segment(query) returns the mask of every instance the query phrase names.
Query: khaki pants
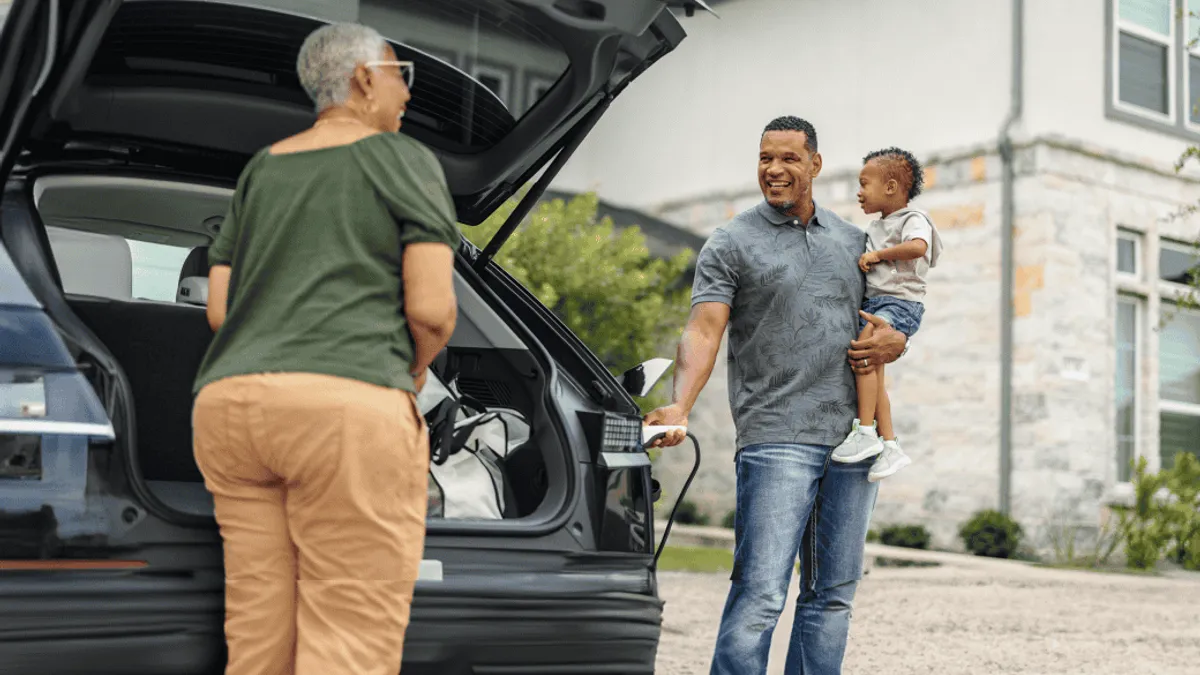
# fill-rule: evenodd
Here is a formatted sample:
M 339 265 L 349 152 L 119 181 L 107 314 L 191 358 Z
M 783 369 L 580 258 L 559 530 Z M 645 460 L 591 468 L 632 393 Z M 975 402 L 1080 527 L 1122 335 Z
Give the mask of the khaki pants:
M 429 455 L 427 431 L 412 394 L 347 379 L 309 374 L 265 374 L 224 379 L 204 387 L 196 401 L 193 416 L 195 457 L 215 502 L 215 513 L 224 543 L 226 586 L 226 636 L 230 652 L 226 675 L 397 675 L 415 582 L 424 545 Z

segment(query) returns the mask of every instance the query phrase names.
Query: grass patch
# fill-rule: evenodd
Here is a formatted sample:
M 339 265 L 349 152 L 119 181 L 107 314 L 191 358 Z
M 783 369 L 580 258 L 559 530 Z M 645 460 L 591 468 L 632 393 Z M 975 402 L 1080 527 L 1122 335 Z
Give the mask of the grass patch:
M 731 550 L 712 548 L 701 548 L 668 546 L 663 551 L 659 561 L 658 570 L 663 571 L 678 571 L 708 573 L 725 572 L 733 571 L 733 555 Z
M 1161 570 L 1153 569 L 1135 569 L 1117 565 L 1101 566 L 1093 566 L 1082 563 L 1075 564 L 1065 563 L 1034 563 L 1034 566 L 1052 569 L 1087 572 L 1099 574 L 1112 574 L 1145 577 L 1153 577 L 1162 576 Z

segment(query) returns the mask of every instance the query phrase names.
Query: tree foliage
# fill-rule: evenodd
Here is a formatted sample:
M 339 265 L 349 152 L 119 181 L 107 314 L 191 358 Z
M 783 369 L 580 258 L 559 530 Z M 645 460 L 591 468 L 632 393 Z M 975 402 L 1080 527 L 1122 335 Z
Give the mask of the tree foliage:
M 617 229 L 610 218 L 597 219 L 598 197 L 588 192 L 566 201 L 560 199 L 540 203 L 498 252 L 495 261 L 516 278 L 560 318 L 592 350 L 615 376 L 653 356 L 669 356 L 684 324 L 689 308 L 689 291 L 682 279 L 694 252 L 686 249 L 668 260 L 650 256 L 645 237 L 637 226 Z M 478 247 L 485 246 L 517 206 L 514 198 L 496 211 L 488 220 L 476 227 L 462 227 L 465 236 Z M 669 373 L 642 403 L 644 410 L 662 401 Z

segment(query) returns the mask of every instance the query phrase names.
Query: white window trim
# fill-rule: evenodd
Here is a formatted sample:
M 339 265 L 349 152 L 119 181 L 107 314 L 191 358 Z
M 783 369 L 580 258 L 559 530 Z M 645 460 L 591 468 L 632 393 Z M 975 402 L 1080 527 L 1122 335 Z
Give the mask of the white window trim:
M 1200 17 L 1193 17 L 1189 16 L 1188 0 L 1182 0 L 1181 9 L 1181 14 L 1184 32 L 1183 39 L 1184 50 L 1180 65 L 1184 74 L 1183 81 L 1186 94 L 1184 113 L 1184 121 L 1187 128 L 1195 132 L 1200 132 L 1200 123 L 1193 122 L 1191 118 L 1192 106 L 1200 106 L 1200 92 L 1193 92 L 1191 88 L 1190 65 L 1190 56 L 1200 57 L 1200 39 L 1194 47 L 1187 44 L 1191 37 L 1198 34 L 1191 30 L 1192 25 L 1196 26 L 1198 32 L 1200 32 Z
M 1144 455 L 1142 436 L 1143 425 L 1142 416 L 1144 395 L 1143 386 L 1142 362 L 1145 342 L 1143 331 L 1144 318 L 1147 304 L 1144 298 L 1126 293 L 1117 293 L 1116 300 L 1118 305 L 1123 303 L 1132 305 L 1134 309 L 1134 378 L 1132 383 L 1134 396 L 1133 407 L 1133 447 L 1131 460 L 1135 461 Z M 1115 431 L 1116 427 L 1115 423 L 1118 410 L 1114 388 L 1114 394 L 1112 402 L 1114 440 L 1118 441 L 1113 446 L 1115 456 L 1119 444 Z M 1126 469 L 1117 463 L 1117 459 L 1114 455 L 1113 461 L 1116 466 L 1116 478 L 1114 482 L 1118 484 L 1130 484 L 1132 480 L 1122 480 L 1121 475 Z M 1114 376 L 1117 362 L 1117 351 L 1113 350 Z M 1133 469 L 1129 469 L 1131 476 Z
M 1182 402 L 1165 399 L 1160 399 L 1160 411 L 1168 413 L 1193 417 L 1200 417 L 1200 404 Z
M 1171 0 L 1170 25 L 1169 35 L 1165 37 L 1153 31 L 1120 19 L 1120 0 L 1111 0 L 1113 16 L 1112 27 L 1112 102 L 1115 109 L 1150 120 L 1175 125 L 1177 120 L 1176 115 L 1177 104 L 1176 77 L 1180 59 L 1176 45 L 1176 36 L 1178 20 L 1178 5 L 1176 0 Z M 1164 114 L 1122 101 L 1120 97 L 1120 36 L 1122 32 L 1166 46 L 1168 70 L 1166 83 L 1168 91 L 1168 113 Z
M 1116 239 L 1116 249 L 1114 253 L 1114 271 L 1119 279 L 1129 281 L 1140 281 L 1143 273 L 1143 248 L 1144 234 L 1138 231 L 1124 228 L 1118 228 Z M 1127 272 L 1119 269 L 1119 243 L 1123 240 L 1132 241 L 1134 248 L 1134 272 Z
M 1155 388 L 1155 393 L 1158 403 L 1159 419 L 1165 413 L 1194 417 L 1200 417 L 1200 404 L 1174 400 L 1163 397 L 1161 391 L 1161 381 L 1162 377 L 1161 372 L 1159 376 L 1160 381 Z M 1200 311 L 1182 307 L 1175 307 L 1174 312 L 1178 314 L 1185 314 L 1193 316 L 1200 316 Z M 1161 456 L 1161 422 L 1160 420 L 1159 445 L 1157 451 Z M 1167 282 L 1162 282 L 1162 286 L 1167 287 L 1180 286 Z M 1169 304 L 1168 296 L 1164 295 L 1161 304 Z M 1160 245 L 1174 243 L 1167 240 L 1160 240 Z M 1161 344 L 1159 357 L 1161 360 Z M 1163 311 L 1159 310 L 1160 317 Z

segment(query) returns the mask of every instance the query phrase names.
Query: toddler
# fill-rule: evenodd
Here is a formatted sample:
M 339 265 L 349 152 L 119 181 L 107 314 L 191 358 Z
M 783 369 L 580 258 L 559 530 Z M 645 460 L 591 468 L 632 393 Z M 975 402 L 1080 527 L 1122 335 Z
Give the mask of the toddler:
M 882 214 L 867 227 L 866 252 L 860 257 L 859 266 L 866 274 L 866 298 L 862 308 L 864 312 L 879 317 L 910 338 L 918 331 L 923 314 L 927 271 L 936 265 L 942 248 L 941 240 L 929 216 L 924 211 L 909 206 L 909 202 L 920 194 L 923 182 L 921 165 L 910 152 L 893 147 L 867 154 L 860 174 L 858 200 L 865 214 Z M 873 373 L 857 376 L 858 416 L 849 435 L 832 453 L 832 460 L 843 463 L 854 463 L 877 457 L 868 471 L 868 481 L 875 482 L 892 475 L 911 464 L 894 433 L 889 399 L 885 389 L 884 368 L 881 364 Z M 874 326 L 860 318 L 860 340 L 871 337 Z

